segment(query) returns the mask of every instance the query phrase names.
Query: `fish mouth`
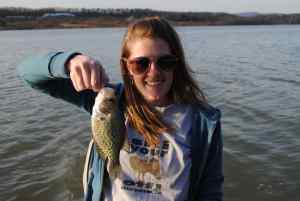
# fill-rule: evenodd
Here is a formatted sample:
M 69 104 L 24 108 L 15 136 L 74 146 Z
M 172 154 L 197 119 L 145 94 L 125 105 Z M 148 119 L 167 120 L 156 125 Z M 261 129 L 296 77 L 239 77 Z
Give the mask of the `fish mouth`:
M 112 107 L 105 105 L 101 105 L 99 108 L 100 112 L 106 115 L 106 114 L 110 114 L 112 110 Z

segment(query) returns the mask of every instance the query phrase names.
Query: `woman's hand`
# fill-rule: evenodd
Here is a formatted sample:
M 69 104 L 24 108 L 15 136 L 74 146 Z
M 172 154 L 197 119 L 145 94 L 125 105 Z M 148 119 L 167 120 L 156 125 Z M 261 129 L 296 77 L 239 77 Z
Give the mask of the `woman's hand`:
M 66 67 L 70 73 L 70 77 L 72 81 L 74 87 L 77 92 L 82 91 L 88 89 L 90 89 L 96 92 L 100 91 L 100 90 L 109 80 L 108 76 L 106 74 L 104 69 L 100 63 L 100 62 L 86 55 L 77 55 L 72 58 L 69 61 L 66 65 Z

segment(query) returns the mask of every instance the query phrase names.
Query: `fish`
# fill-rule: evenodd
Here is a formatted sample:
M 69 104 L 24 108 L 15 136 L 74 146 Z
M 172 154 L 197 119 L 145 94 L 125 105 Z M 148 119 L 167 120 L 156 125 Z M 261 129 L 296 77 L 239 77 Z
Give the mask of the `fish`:
M 119 108 L 118 99 L 114 89 L 109 87 L 103 87 L 98 93 L 95 99 L 92 112 L 91 121 L 92 138 L 96 147 L 96 150 L 101 158 L 106 161 L 107 166 L 106 166 L 108 174 L 112 178 L 116 178 L 120 172 L 121 168 L 119 159 L 120 151 L 124 145 L 125 139 L 125 123 L 121 112 Z

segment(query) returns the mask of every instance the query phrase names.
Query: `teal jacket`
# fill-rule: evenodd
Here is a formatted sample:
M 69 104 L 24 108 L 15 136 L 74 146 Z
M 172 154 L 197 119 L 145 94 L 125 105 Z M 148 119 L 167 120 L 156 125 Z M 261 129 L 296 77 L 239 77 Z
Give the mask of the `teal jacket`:
M 192 127 L 189 133 L 192 137 L 192 148 L 191 152 L 192 158 L 192 164 L 190 176 L 190 183 L 188 201 L 219 201 L 223 200 L 223 184 L 224 180 L 223 171 L 223 143 L 221 129 L 221 115 L 219 110 L 210 106 L 203 107 L 199 105 L 194 105 L 193 120 Z M 65 66 L 66 62 L 73 56 L 77 54 L 76 52 L 55 52 L 45 55 L 35 56 L 24 61 L 18 68 L 20 76 L 33 88 L 57 98 L 59 98 L 76 105 L 82 108 L 91 114 L 96 93 L 90 90 L 78 92 L 74 89 Z M 84 200 L 89 201 L 100 201 L 103 187 L 103 181 L 107 174 L 105 174 L 104 162 L 97 153 L 93 147 L 88 161 L 90 169 L 88 175 L 87 190 L 84 196 Z M 122 94 L 122 84 L 119 84 L 117 88 L 118 94 Z

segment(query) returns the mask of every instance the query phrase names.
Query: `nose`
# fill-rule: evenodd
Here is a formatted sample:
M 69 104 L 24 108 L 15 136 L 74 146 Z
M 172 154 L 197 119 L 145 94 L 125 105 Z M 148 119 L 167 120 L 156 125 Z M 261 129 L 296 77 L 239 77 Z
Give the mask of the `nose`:
M 149 71 L 148 69 L 148 74 L 152 74 L 150 75 L 155 74 L 161 73 L 160 72 L 160 70 L 156 62 L 154 61 L 153 60 L 150 64 Z

